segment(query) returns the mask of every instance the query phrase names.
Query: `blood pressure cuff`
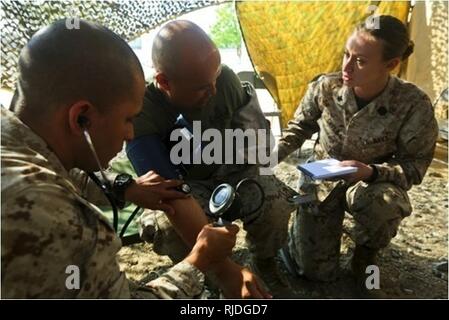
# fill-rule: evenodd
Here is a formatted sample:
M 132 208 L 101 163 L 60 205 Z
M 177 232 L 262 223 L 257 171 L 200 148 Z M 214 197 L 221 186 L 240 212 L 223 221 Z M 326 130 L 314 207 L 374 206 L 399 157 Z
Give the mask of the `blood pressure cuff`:
M 201 153 L 202 147 L 201 143 L 194 151 L 192 130 L 194 129 L 181 113 L 173 125 L 171 133 L 175 130 L 179 130 L 180 136 L 177 141 L 171 141 L 169 133 L 166 138 L 162 139 L 157 135 L 145 135 L 137 138 L 128 143 L 126 147 L 127 155 L 131 162 L 136 172 L 139 176 L 144 174 L 150 170 L 153 170 L 166 179 L 180 179 L 187 174 L 189 167 L 189 163 L 176 165 L 171 162 L 170 155 L 170 150 L 179 142 L 184 139 L 190 146 L 190 163 L 193 163 L 193 157 L 197 151 Z
M 126 148 L 127 155 L 138 176 L 140 176 L 151 170 L 153 170 L 166 179 L 178 179 L 181 174 L 183 174 L 182 169 L 173 164 L 170 159 L 169 151 L 163 141 L 156 135 L 143 135 L 127 143 Z

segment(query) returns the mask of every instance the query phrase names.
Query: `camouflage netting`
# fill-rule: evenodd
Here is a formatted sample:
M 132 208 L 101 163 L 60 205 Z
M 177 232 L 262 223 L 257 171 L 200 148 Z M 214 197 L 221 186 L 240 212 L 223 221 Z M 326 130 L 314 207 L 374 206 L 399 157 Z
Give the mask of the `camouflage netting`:
M 247 48 L 255 69 L 266 85 L 281 110 L 284 125 L 291 119 L 301 98 L 304 94 L 308 83 L 318 74 L 339 71 L 345 42 L 357 23 L 364 21 L 373 12 L 367 10 L 370 5 L 378 4 L 378 9 L 375 14 L 391 14 L 405 22 L 408 14 L 410 3 L 399 1 L 331 1 L 327 2 L 319 1 L 295 2 L 297 1 L 261 2 L 246 1 L 237 3 L 236 8 L 240 24 Z
M 175 17 L 203 7 L 224 2 L 224 0 L 196 0 L 180 1 L 170 0 L 148 1 L 126 0 L 104 1 L 21 1 L 1 0 L 1 86 L 10 89 L 14 88 L 16 77 L 16 65 L 20 51 L 34 33 L 41 28 L 57 20 L 76 17 L 96 22 L 106 26 L 128 41 L 134 39 L 166 21 Z

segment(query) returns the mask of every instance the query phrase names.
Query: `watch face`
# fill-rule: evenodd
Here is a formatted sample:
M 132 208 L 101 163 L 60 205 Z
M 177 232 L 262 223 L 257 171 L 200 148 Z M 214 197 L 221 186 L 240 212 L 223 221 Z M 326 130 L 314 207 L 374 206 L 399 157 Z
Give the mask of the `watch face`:
M 187 194 L 191 193 L 191 189 L 189 185 L 185 183 L 184 182 L 181 186 L 181 191 Z
M 130 175 L 126 174 L 121 174 L 117 176 L 116 181 L 117 184 L 122 185 L 128 183 L 131 179 L 132 181 L 132 177 Z

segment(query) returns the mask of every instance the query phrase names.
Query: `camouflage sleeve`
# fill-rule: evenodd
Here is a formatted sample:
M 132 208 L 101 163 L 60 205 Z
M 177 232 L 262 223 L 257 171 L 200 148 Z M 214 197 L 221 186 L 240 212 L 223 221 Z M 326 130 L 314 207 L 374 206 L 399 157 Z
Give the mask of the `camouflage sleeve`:
M 289 121 L 287 128 L 283 131 L 283 135 L 277 147 L 278 157 L 278 161 L 280 162 L 292 152 L 301 147 L 305 140 L 310 138 L 313 134 L 319 130 L 318 122 L 317 122 L 321 115 L 321 111 L 317 102 L 320 92 L 320 79 L 309 84 L 307 91 L 296 111 L 294 115 L 294 119 Z
M 382 181 L 393 182 L 405 190 L 409 190 L 413 184 L 420 184 L 429 166 L 432 161 L 438 134 L 438 126 L 430 100 L 426 95 L 422 103 L 418 104 L 411 111 L 407 120 L 400 130 L 399 136 L 397 141 L 398 145 L 398 149 L 392 160 L 384 163 L 375 165 L 378 172 L 375 182 Z
M 105 230 L 88 207 L 84 207 L 65 189 L 56 185 L 41 185 L 37 187 L 30 187 L 2 202 L 2 241 L 1 245 L 2 291 L 2 298 L 64 298 L 129 297 L 128 283 L 124 275 L 119 269 L 115 256 L 119 246 L 110 246 L 107 240 L 108 235 L 104 236 L 101 230 Z M 67 283 L 71 283 L 68 270 L 75 267 L 81 271 L 80 289 L 68 287 Z
M 90 178 L 86 172 L 79 169 L 72 169 L 69 173 L 70 177 L 72 181 L 78 188 L 85 199 L 93 203 L 98 206 L 109 206 L 110 204 L 107 198 L 100 187 Z M 112 185 L 118 173 L 114 172 L 110 168 L 105 171 L 106 176 Z M 94 173 L 101 182 L 103 179 L 99 173 Z
M 203 291 L 204 277 L 202 272 L 192 265 L 183 261 L 174 266 L 166 273 L 142 287 L 135 287 L 131 286 L 131 296 L 134 298 L 147 298 L 170 299 L 184 299 L 193 298 L 199 295 Z

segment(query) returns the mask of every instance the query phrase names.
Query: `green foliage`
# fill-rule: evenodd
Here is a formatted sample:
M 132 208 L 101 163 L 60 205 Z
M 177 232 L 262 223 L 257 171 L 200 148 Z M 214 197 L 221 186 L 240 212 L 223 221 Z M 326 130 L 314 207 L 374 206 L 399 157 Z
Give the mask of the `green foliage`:
M 118 173 L 126 173 L 132 175 L 133 177 L 137 177 L 137 176 L 133 168 L 131 163 L 127 157 L 123 155 L 119 155 L 121 156 L 116 157 L 110 164 L 112 171 Z
M 211 37 L 214 42 L 218 48 L 241 48 L 241 36 L 239 27 L 234 7 L 232 3 L 227 3 L 219 6 L 216 11 L 217 15 L 217 19 L 216 23 L 212 26 L 211 31 Z
M 131 175 L 135 178 L 137 176 L 130 162 L 126 156 L 118 156 L 110 163 L 112 171 L 116 173 L 126 173 Z M 119 232 L 125 223 L 136 207 L 136 206 L 132 204 L 128 204 L 124 209 L 119 211 Z M 137 221 L 138 214 L 134 219 L 132 223 L 129 226 L 125 235 L 129 235 L 133 234 L 138 233 L 138 228 Z M 110 222 L 112 224 L 113 220 L 113 216 L 112 209 L 108 206 L 100 207 L 104 215 Z

